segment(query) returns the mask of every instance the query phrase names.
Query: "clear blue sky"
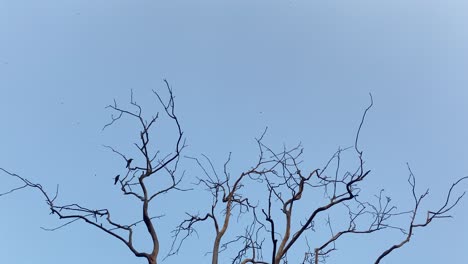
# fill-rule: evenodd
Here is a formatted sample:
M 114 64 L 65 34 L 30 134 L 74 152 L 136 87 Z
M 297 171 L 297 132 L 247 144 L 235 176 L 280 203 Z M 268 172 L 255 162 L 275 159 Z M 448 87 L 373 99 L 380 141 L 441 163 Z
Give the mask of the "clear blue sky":
M 383 188 L 399 202 L 402 210 L 408 206 L 407 161 L 417 176 L 419 191 L 430 188 L 432 194 L 425 205 L 438 205 L 451 182 L 468 174 L 468 17 L 468 4 L 463 1 L 448 0 L 344 1 L 289 0 L 221 1 L 49 1 L 0 0 L 0 166 L 41 183 L 52 191 L 59 182 L 62 203 L 80 202 L 91 207 L 104 207 L 108 204 L 123 218 L 131 216 L 132 208 L 112 185 L 112 177 L 120 172 L 121 160 L 101 146 L 109 143 L 125 151 L 134 151 L 129 140 L 138 135 L 130 123 L 123 123 L 103 132 L 101 128 L 110 119 L 110 113 L 103 108 L 112 101 L 127 102 L 132 88 L 138 102 L 152 109 L 151 89 L 165 92 L 162 79 L 167 78 L 175 91 L 177 108 L 189 146 L 186 155 L 208 154 L 220 166 L 229 152 L 233 152 L 233 173 L 244 171 L 257 156 L 254 138 L 269 126 L 268 143 L 277 148 L 302 142 L 305 148 L 305 160 L 309 167 L 320 167 L 338 147 L 351 145 L 363 110 L 368 104 L 368 92 L 373 93 L 375 106 L 369 114 L 361 136 L 361 144 L 371 175 L 367 186 L 377 192 Z M 28 264 L 33 263 L 145 263 L 143 259 L 136 259 L 123 244 L 88 226 L 79 223 L 55 232 L 45 232 L 38 227 L 53 227 L 62 223 L 49 214 L 42 198 L 34 192 L 23 192 L 0 198 L 0 263 Z M 453 211 L 455 218 L 442 220 L 423 230 L 418 230 L 409 244 L 386 259 L 385 263 L 463 263 L 468 245 L 468 198 Z M 366 263 L 374 259 L 380 249 L 397 241 L 398 235 L 372 239 L 343 240 L 329 263 Z M 161 263 L 209 263 L 203 254 L 210 249 L 211 229 L 203 228 L 199 239 L 191 239 L 192 250 Z M 174 208 L 188 201 L 171 195 L 172 202 L 153 214 L 168 213 L 161 221 L 161 232 L 170 230 L 176 220 Z M 202 197 L 194 193 L 189 200 L 204 205 Z M 199 171 L 189 171 L 187 177 L 198 176 Z M 167 252 L 167 245 L 162 244 L 162 253 Z M 160 234 L 167 240 L 168 232 Z

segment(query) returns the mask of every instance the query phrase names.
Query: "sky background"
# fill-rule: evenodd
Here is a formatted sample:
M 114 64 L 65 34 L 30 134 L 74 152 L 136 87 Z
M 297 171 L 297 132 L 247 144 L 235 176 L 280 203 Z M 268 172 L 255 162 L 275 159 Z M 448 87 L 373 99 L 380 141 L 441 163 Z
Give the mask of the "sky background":
M 102 132 L 102 128 L 110 119 L 111 112 L 103 108 L 115 99 L 122 104 L 128 103 L 132 88 L 137 102 L 142 104 L 150 115 L 158 110 L 152 89 L 165 93 L 164 78 L 170 82 L 176 96 L 176 108 L 189 146 L 184 154 L 193 156 L 208 155 L 219 168 L 232 151 L 232 174 L 239 173 L 249 168 L 257 156 L 255 139 L 268 125 L 267 144 L 276 149 L 302 142 L 305 152 L 303 159 L 310 169 L 321 167 L 338 148 L 352 145 L 363 111 L 369 102 L 369 91 L 374 97 L 374 106 L 367 117 L 360 140 L 368 168 L 372 173 L 365 186 L 376 193 L 383 187 L 403 211 L 410 203 L 406 161 L 417 177 L 418 191 L 431 190 L 423 211 L 441 204 L 452 181 L 468 174 L 468 4 L 464 1 L 447 0 L 363 1 L 266 0 L 244 1 L 84 1 L 12 1 L 0 0 L 0 166 L 42 184 L 51 191 L 60 183 L 60 201 L 64 203 L 78 202 L 93 207 L 110 207 L 122 218 L 132 216 L 134 204 L 122 198 L 111 177 L 123 171 L 122 160 L 101 146 L 110 144 L 131 155 L 136 152 L 132 144 L 138 133 L 133 122 L 124 121 Z M 85 224 L 77 223 L 55 232 L 42 231 L 39 227 L 54 227 L 63 223 L 51 216 L 42 198 L 35 192 L 23 191 L 0 198 L 0 263 L 81 263 L 146 263 L 131 254 L 123 244 Z M 452 213 L 455 218 L 441 220 L 422 230 L 417 230 L 410 243 L 387 258 L 383 263 L 463 263 L 468 245 L 468 200 L 464 199 Z M 390 235 L 342 240 L 329 263 L 372 263 L 380 252 L 399 240 L 400 233 Z M 160 222 L 163 255 L 166 251 L 170 232 L 181 213 L 178 206 L 188 203 L 202 212 L 209 202 L 201 193 L 168 196 L 153 213 L 166 215 Z M 184 253 L 160 263 L 209 263 L 208 258 L 202 255 L 211 248 L 212 230 L 209 225 L 187 244 Z M 169 132 L 163 130 L 160 135 L 162 145 L 171 139 Z M 199 170 L 187 170 L 187 181 L 201 174 Z M 14 182 L 6 180 L 0 190 L 14 186 Z M 456 193 L 468 189 L 465 182 Z M 192 168 L 190 161 L 184 160 L 187 168 Z

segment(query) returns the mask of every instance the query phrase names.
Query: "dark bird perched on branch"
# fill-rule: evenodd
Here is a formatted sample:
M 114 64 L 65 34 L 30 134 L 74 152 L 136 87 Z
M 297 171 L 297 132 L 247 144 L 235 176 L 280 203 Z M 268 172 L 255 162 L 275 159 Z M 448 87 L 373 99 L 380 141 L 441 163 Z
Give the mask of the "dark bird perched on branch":
M 132 158 L 131 158 L 127 160 L 127 163 L 126 168 L 129 168 L 131 163 L 133 160 Z
M 119 179 L 120 175 L 117 175 L 114 179 L 114 185 L 116 185 Z

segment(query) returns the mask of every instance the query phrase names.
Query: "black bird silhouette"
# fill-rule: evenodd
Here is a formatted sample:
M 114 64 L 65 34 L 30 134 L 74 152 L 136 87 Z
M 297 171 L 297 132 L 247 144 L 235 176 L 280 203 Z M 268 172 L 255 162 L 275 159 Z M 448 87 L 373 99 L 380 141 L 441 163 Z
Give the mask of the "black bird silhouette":
M 117 175 L 114 179 L 114 185 L 116 185 L 119 179 L 120 175 Z
M 133 160 L 132 158 L 131 158 L 127 160 L 127 163 L 126 168 L 129 168 L 131 163 Z

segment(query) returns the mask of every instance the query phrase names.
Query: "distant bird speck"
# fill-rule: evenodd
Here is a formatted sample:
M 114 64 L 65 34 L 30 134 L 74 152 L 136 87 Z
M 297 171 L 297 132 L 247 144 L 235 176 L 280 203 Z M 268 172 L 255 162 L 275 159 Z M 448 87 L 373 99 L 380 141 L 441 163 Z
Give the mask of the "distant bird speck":
M 131 163 L 133 160 L 132 158 L 131 158 L 127 160 L 127 163 L 126 168 L 129 168 Z

